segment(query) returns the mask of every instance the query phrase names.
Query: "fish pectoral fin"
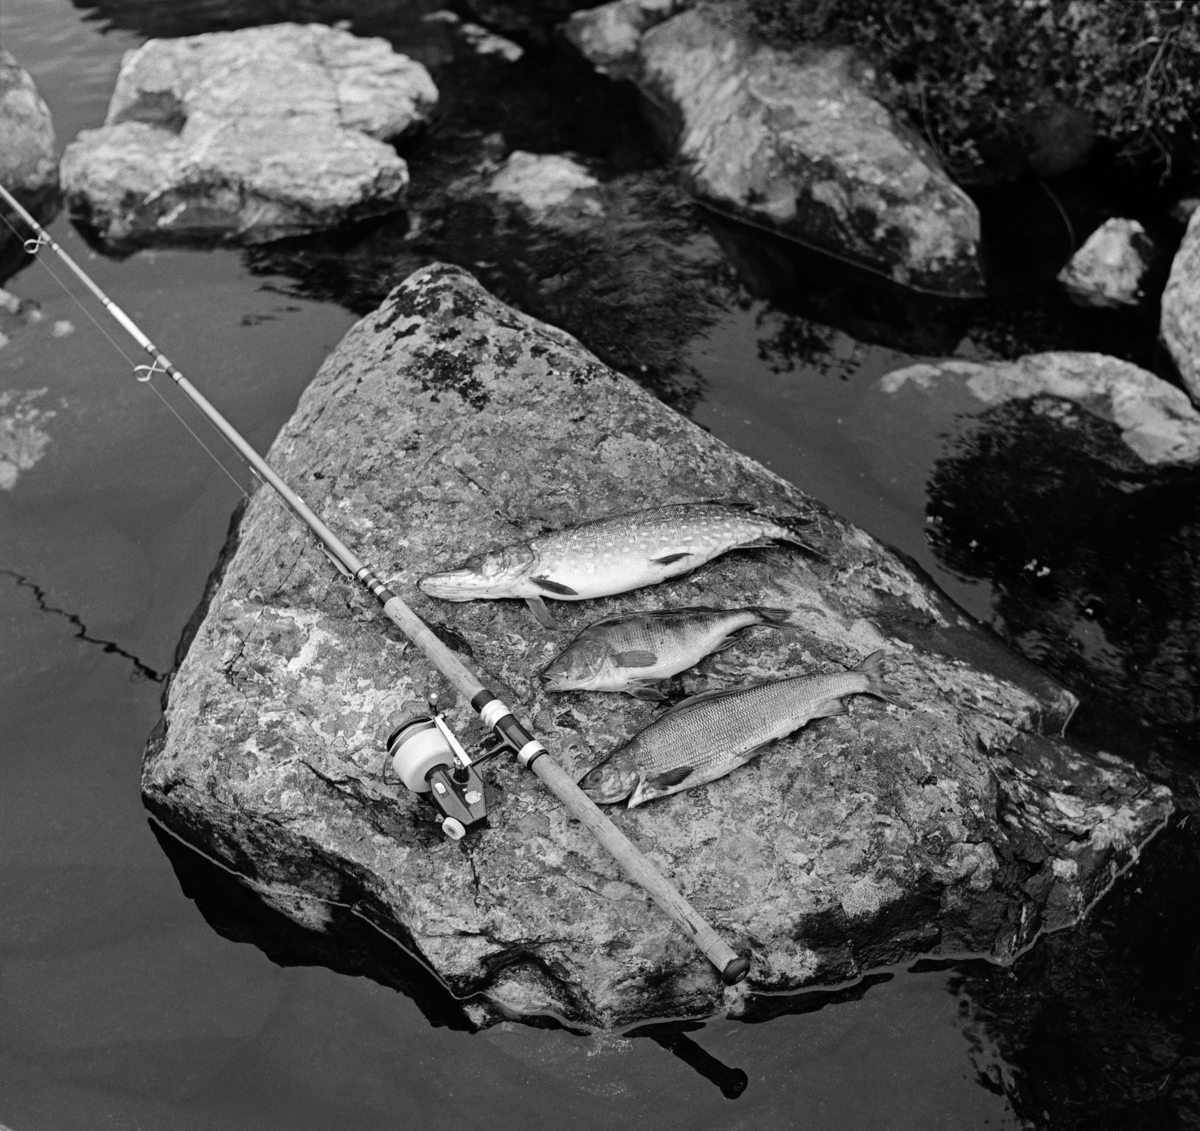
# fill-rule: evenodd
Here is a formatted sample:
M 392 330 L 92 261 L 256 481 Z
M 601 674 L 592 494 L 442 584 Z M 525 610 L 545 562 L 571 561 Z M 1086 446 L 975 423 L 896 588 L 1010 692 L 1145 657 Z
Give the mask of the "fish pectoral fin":
M 526 599 L 527 606 L 541 625 L 550 629 L 557 629 L 559 626 L 541 597 L 531 597 Z
M 611 658 L 618 666 L 636 668 L 654 666 L 658 660 L 657 655 L 652 651 L 641 649 L 613 653 Z
M 693 773 L 695 767 L 686 765 L 665 772 L 656 776 L 646 779 L 643 785 L 646 790 L 659 790 L 668 789 L 680 784 Z
M 566 585 L 552 580 L 543 576 L 533 577 L 530 580 L 540 588 L 551 594 L 557 594 L 567 596 L 578 596 L 577 591 Z
M 831 699 L 818 704 L 810 716 L 810 720 L 822 718 L 849 715 L 849 709 L 846 703 L 840 699 Z
M 694 556 L 690 551 L 682 551 L 667 554 L 660 557 L 651 559 L 652 563 L 658 565 L 663 566 L 673 564 L 686 558 Z
M 648 685 L 627 688 L 627 693 L 632 696 L 641 700 L 649 702 L 663 702 L 667 697 L 666 693 L 656 687 Z

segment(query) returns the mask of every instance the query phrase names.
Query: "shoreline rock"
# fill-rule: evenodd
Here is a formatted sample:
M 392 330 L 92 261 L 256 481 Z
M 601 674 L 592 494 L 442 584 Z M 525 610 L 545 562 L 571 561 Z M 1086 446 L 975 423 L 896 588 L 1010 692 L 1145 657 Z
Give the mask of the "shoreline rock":
M 363 38 L 323 25 L 280 24 L 176 39 L 151 40 L 125 56 L 103 128 L 82 131 L 62 155 L 63 185 L 72 214 L 112 243 L 206 240 L 255 243 L 303 234 L 397 210 L 405 202 L 408 168 L 389 143 L 426 122 L 437 100 L 437 91 L 425 67 L 393 51 L 385 39 Z
M 645 32 L 678 12 L 683 6 L 682 0 L 612 0 L 612 2 L 573 13 L 563 26 L 563 34 L 598 71 L 613 78 L 632 78 L 636 76 L 639 45 Z
M 966 392 L 981 408 L 1015 400 L 1046 397 L 1070 401 L 1097 418 L 1116 425 L 1126 446 L 1149 466 L 1194 466 L 1200 463 L 1200 416 L 1180 389 L 1132 363 L 1101 354 L 1078 352 L 1052 352 L 1025 356 L 1015 361 L 974 362 L 956 359 L 911 365 L 890 372 L 880 380 L 881 390 L 894 396 L 907 386 L 942 401 L 958 389 Z
M 564 33 L 594 65 L 619 77 L 631 77 L 652 108 L 651 118 L 678 159 L 688 191 L 712 209 L 848 261 L 917 290 L 957 297 L 976 297 L 985 291 L 979 253 L 980 221 L 976 206 L 942 169 L 930 149 L 904 129 L 869 93 L 869 73 L 848 49 L 815 46 L 790 53 L 753 40 L 710 10 L 698 8 L 674 14 L 668 0 L 618 0 L 611 4 L 574 15 Z
M 0 181 L 41 224 L 48 225 L 58 213 L 61 203 L 55 133 L 50 110 L 39 94 L 32 78 L 9 52 L 0 47 Z M 24 238 L 14 234 L 7 224 L 0 224 L 0 283 L 15 272 L 28 258 L 23 249 Z M 26 232 L 26 226 L 6 205 L 0 205 L 0 212 L 20 232 Z
M 1143 296 L 1142 283 L 1149 268 L 1154 249 L 1144 227 L 1138 221 L 1121 218 L 1113 218 L 1106 221 L 1092 233 L 1056 277 L 1077 305 L 1088 307 L 1111 308 L 1137 305 Z
M 178 837 L 216 859 L 296 921 L 319 928 L 331 905 L 349 907 L 436 969 L 475 1024 L 547 1012 L 572 1023 L 609 1029 L 661 1015 L 739 1014 L 754 994 L 846 981 L 870 967 L 930 953 L 982 952 L 1007 961 L 1045 931 L 1074 924 L 1171 814 L 1170 794 L 1109 753 L 1088 754 L 1059 738 L 1076 700 L 982 631 L 898 556 L 749 459 L 738 455 L 599 363 L 570 336 L 503 306 L 461 269 L 436 265 L 415 273 L 351 331 L 320 372 L 272 449 L 272 463 L 490 684 L 531 722 L 567 769 L 578 772 L 652 718 L 652 709 L 626 697 L 543 693 L 536 672 L 581 625 L 611 612 L 685 604 L 780 603 L 804 613 L 801 629 L 750 638 L 684 679 L 688 691 L 851 665 L 878 646 L 889 649 L 889 679 L 914 707 L 909 711 L 856 699 L 849 716 L 814 723 L 722 781 L 612 817 L 755 964 L 748 986 L 730 990 L 530 775 L 507 763 L 488 769 L 492 829 L 458 843 L 443 840 L 425 803 L 380 775 L 385 735 L 441 678 L 341 579 L 271 497 L 252 499 L 226 570 L 169 688 L 165 719 L 147 747 L 142 792 L 149 810 Z M 602 601 L 556 606 L 564 628 L 550 635 L 517 602 L 440 603 L 418 593 L 415 579 L 475 551 L 604 514 L 697 497 L 738 497 L 779 513 L 803 514 L 829 560 L 815 563 L 788 551 L 730 555 L 679 581 Z M 469 745 L 483 738 L 469 706 L 443 694 L 451 721 Z

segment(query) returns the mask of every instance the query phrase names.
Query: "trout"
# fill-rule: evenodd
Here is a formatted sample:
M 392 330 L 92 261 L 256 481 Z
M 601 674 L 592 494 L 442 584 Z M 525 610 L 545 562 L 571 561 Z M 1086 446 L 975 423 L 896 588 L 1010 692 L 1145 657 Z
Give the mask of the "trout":
M 598 804 L 610 804 L 628 798 L 628 808 L 717 779 L 749 761 L 767 745 L 795 731 L 815 719 L 847 714 L 846 698 L 863 693 L 902 707 L 907 706 L 883 679 L 883 651 L 875 651 L 854 670 L 832 675 L 809 675 L 698 695 L 673 707 L 586 773 L 578 784 Z
M 595 622 L 578 635 L 566 649 L 543 670 L 541 677 L 549 691 L 585 690 L 627 693 L 643 700 L 657 701 L 667 696 L 653 685 L 691 667 L 711 653 L 723 651 L 734 643 L 734 634 L 751 626 L 789 627 L 788 610 L 756 607 L 722 610 L 703 607 L 686 608 L 612 616 Z
M 777 519 L 753 510 L 753 505 L 722 502 L 678 503 L 605 518 L 469 557 L 458 568 L 421 578 L 419 588 L 430 596 L 451 601 L 512 598 L 524 598 L 540 622 L 549 628 L 557 627 L 543 600 L 548 597 L 558 600 L 575 601 L 608 596 L 659 583 L 692 571 L 727 551 L 790 543 L 820 557 L 792 528 L 807 521 L 799 518 Z

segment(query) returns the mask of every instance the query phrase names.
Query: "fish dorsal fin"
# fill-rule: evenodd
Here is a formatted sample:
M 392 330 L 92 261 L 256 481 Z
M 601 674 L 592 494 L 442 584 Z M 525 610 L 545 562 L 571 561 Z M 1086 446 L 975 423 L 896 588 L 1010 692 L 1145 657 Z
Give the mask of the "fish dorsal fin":
M 636 620 L 672 619 L 685 614 L 729 612 L 738 610 L 719 609 L 709 606 L 686 606 L 686 607 L 618 613 L 612 614 L 592 622 L 579 635 L 584 636 L 597 628 L 623 622 Z
M 673 705 L 655 721 L 659 721 L 703 702 L 711 701 L 727 697 L 763 685 L 759 683 L 749 685 L 704 692 L 685 699 Z
M 735 498 L 711 498 L 702 500 L 703 504 L 724 506 L 733 509 L 739 509 L 749 511 L 753 511 L 757 510 L 758 504 L 752 501 L 748 502 L 744 500 Z
M 579 638 L 583 638 L 589 634 L 595 629 L 630 619 L 640 614 L 616 613 L 602 618 L 590 623 L 583 631 L 579 633 Z

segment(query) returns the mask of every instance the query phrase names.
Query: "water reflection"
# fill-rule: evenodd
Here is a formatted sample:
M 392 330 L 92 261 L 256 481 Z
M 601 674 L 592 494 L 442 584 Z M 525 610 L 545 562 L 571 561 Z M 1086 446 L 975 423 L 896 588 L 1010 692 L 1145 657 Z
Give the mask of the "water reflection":
M 1008 970 L 977 962 L 956 968 L 948 988 L 961 996 L 972 1023 L 997 1044 L 1013 1075 L 1006 1089 L 1016 1113 L 1033 1124 L 1066 1131 L 1098 1128 L 1163 1128 L 1193 1126 L 1200 1111 L 1200 1060 L 1195 1021 L 1200 1003 L 1197 950 L 1200 933 L 1200 841 L 1194 817 L 1189 816 L 1149 845 L 1136 875 L 1123 878 L 1084 927 L 1045 938 Z
M 1093 733 L 1097 715 L 1174 734 L 1177 740 L 1194 739 L 1200 718 L 1200 582 L 1194 567 L 1200 552 L 1200 473 L 1148 468 L 1121 442 L 1117 428 L 1062 401 L 1044 398 L 991 408 L 936 462 L 928 489 L 929 540 L 945 566 L 958 573 L 991 579 L 994 586 L 994 626 L 1019 650 L 1085 694 Z

